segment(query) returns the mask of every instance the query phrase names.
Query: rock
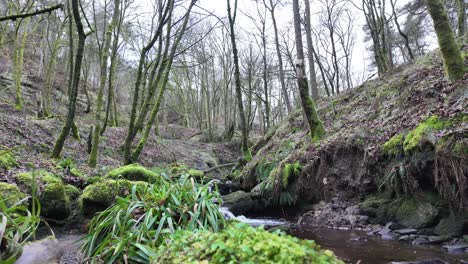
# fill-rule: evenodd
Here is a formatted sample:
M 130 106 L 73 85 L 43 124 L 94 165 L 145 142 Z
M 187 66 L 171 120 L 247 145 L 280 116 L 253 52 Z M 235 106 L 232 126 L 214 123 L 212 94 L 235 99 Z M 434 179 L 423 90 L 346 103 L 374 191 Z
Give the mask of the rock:
M 106 178 L 113 179 L 115 180 L 121 178 L 126 179 L 132 181 L 140 181 L 152 183 L 157 183 L 163 181 L 162 176 L 143 167 L 137 164 L 132 164 L 111 170 L 106 176 Z
M 468 243 L 458 243 L 460 244 L 451 245 L 447 245 L 441 246 L 450 253 L 461 253 L 465 252 L 465 251 L 468 247 Z
M 391 262 L 388 264 L 448 264 L 450 263 L 443 261 L 445 260 L 440 259 L 436 258 L 438 259 L 431 259 L 415 261 L 405 262 Z
M 407 235 L 414 234 L 418 231 L 415 229 L 397 229 L 399 230 L 395 230 L 393 231 L 401 235 Z
M 91 216 L 98 212 L 103 210 L 110 206 L 114 202 L 116 195 L 125 196 L 130 194 L 133 185 L 137 185 L 138 188 L 143 188 L 148 183 L 139 181 L 117 180 L 112 180 L 106 179 L 87 186 L 83 191 L 83 192 L 79 199 L 79 203 L 82 213 L 86 216 Z
M 412 241 L 413 246 L 414 245 L 421 245 L 428 244 L 429 242 L 426 237 L 422 236 L 420 236 L 416 238 Z
M 23 247 L 23 251 L 21 257 L 14 263 L 19 264 L 52 264 L 59 263 L 60 258 L 62 254 L 62 250 L 57 239 L 48 237 L 44 239 L 27 244 Z
M 44 170 L 39 170 L 15 175 L 15 179 L 16 183 L 30 194 L 32 195 L 33 193 L 37 195 L 41 204 L 41 215 L 53 219 L 62 220 L 67 218 L 70 213 L 70 197 L 67 195 L 65 185 L 60 177 Z
M 355 206 L 350 206 L 345 209 L 346 213 L 350 215 L 358 215 L 360 214 L 360 210 L 359 205 L 353 205 Z
M 10 207 L 27 197 L 27 195 L 19 190 L 19 188 L 15 185 L 2 182 L 0 182 L 0 200 L 4 201 L 7 207 Z
M 254 202 L 251 197 L 250 194 L 243 191 L 237 191 L 225 196 L 223 196 L 223 206 L 228 207 L 231 212 L 236 215 L 239 215 L 244 214 L 250 210 L 254 207 Z
M 451 238 L 447 236 L 428 236 L 427 238 L 430 244 L 439 244 L 443 242 L 447 241 Z
M 434 229 L 434 233 L 438 235 L 445 236 L 450 236 L 454 237 L 457 236 L 461 236 L 463 233 L 463 227 L 465 223 L 464 219 L 460 217 L 456 217 L 452 216 L 452 217 L 445 218 L 441 220 L 440 221 Z
M 433 224 L 436 219 L 438 215 L 438 209 L 431 204 L 427 202 L 418 202 L 413 199 L 405 199 L 400 205 L 395 215 L 397 221 L 406 227 L 411 228 L 422 228 Z
M 396 240 L 398 238 L 398 234 L 397 234 L 393 232 L 391 232 L 387 233 L 381 234 L 381 239 L 384 240 Z

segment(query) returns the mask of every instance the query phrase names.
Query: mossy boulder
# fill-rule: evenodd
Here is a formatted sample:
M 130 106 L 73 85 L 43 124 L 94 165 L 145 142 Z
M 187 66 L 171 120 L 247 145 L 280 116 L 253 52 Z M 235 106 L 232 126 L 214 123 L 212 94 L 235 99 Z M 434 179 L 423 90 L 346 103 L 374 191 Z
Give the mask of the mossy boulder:
M 148 185 L 146 182 L 138 181 L 118 180 L 107 179 L 99 181 L 86 187 L 80 197 L 79 200 L 80 209 L 85 216 L 91 216 L 98 212 L 103 210 L 110 206 L 115 200 L 116 196 L 125 196 L 131 193 L 132 188 L 135 184 L 138 189 Z
M 106 176 L 106 178 L 115 179 L 123 178 L 132 181 L 142 181 L 152 183 L 159 183 L 162 181 L 162 177 L 158 174 L 147 169 L 137 164 L 130 164 L 110 171 Z
M 0 169 L 8 170 L 14 167 L 18 166 L 18 165 L 15 159 L 11 153 L 6 152 L 0 154 Z
M 398 222 L 406 227 L 411 228 L 423 228 L 432 225 L 435 221 L 438 215 L 438 209 L 428 202 L 421 202 L 414 199 L 403 199 L 395 213 L 395 217 Z
M 70 198 L 66 192 L 66 188 L 61 178 L 44 170 L 16 174 L 15 179 L 16 183 L 28 193 L 32 195 L 36 195 L 38 197 L 41 204 L 41 215 L 48 218 L 60 220 L 67 218 L 70 213 Z
M 236 215 L 244 214 L 254 208 L 255 204 L 250 195 L 250 194 L 243 191 L 237 191 L 222 197 L 224 207 L 228 207 L 231 212 Z
M 188 175 L 196 179 L 203 179 L 204 175 L 204 172 L 196 169 L 190 168 L 183 164 L 173 164 L 173 165 L 169 167 L 168 171 L 171 176 L 175 177 L 179 177 L 183 175 Z
M 10 207 L 27 197 L 26 193 L 21 192 L 17 186 L 12 184 L 1 182 L 0 183 L 0 200 L 4 201 L 7 207 Z

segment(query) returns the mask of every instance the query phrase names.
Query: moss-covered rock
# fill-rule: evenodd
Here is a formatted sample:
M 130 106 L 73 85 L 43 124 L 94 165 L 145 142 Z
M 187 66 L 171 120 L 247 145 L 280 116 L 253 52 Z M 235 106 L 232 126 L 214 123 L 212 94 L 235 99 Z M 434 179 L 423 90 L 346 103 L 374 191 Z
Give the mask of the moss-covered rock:
M 125 196 L 130 194 L 132 188 L 135 184 L 138 187 L 146 186 L 148 184 L 146 182 L 138 181 L 118 180 L 106 179 L 87 186 L 83 191 L 79 199 L 80 208 L 84 215 L 88 216 L 93 215 L 97 212 L 101 211 L 105 209 L 112 204 L 117 196 Z
M 5 152 L 0 154 L 0 169 L 8 170 L 14 167 L 18 166 L 18 165 L 14 157 L 11 153 L 7 152 Z
M 302 169 L 302 167 L 300 163 L 296 161 L 297 162 L 291 163 L 287 163 L 284 167 L 282 175 L 282 180 L 281 178 L 282 186 L 283 188 L 287 188 L 289 184 L 298 178 L 300 173 Z
M 223 205 L 224 207 L 228 207 L 232 213 L 236 215 L 243 214 L 247 212 L 253 208 L 255 204 L 250 195 L 250 194 L 243 191 L 237 191 L 222 197 L 224 198 L 223 199 Z
M 25 193 L 21 192 L 18 187 L 12 184 L 1 182 L 0 183 L 0 200 L 4 201 L 7 207 L 9 207 L 19 202 L 28 196 Z
M 106 178 L 115 179 L 121 178 L 126 179 L 132 181 L 142 181 L 152 183 L 158 183 L 162 181 L 162 177 L 158 174 L 147 169 L 137 164 L 130 164 L 110 171 L 106 176 Z
M 421 202 L 414 199 L 403 199 L 399 204 L 398 208 L 395 213 L 395 217 L 398 222 L 399 223 L 409 228 L 423 228 L 432 225 L 435 221 L 438 215 L 438 209 L 431 204 L 427 202 Z
M 67 218 L 70 212 L 70 198 L 67 194 L 65 185 L 61 178 L 44 170 L 40 170 L 24 173 L 20 173 L 15 176 L 15 180 L 19 186 L 23 188 L 27 192 L 32 195 L 36 195 L 38 197 L 41 204 L 41 215 L 48 218 L 61 220 Z

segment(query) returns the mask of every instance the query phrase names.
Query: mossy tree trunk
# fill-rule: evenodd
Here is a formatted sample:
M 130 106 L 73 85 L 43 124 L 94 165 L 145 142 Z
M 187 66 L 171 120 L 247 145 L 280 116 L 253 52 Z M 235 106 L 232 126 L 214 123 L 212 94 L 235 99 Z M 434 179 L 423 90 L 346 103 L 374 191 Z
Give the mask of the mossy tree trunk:
M 90 155 L 89 154 L 88 165 L 91 167 L 96 167 L 97 163 L 98 150 L 101 133 L 101 112 L 103 108 L 103 95 L 108 75 L 108 61 L 110 48 L 112 41 L 112 34 L 115 26 L 116 26 L 119 19 L 120 11 L 119 12 L 120 4 L 120 0 L 114 0 L 114 9 L 112 18 L 106 30 L 104 44 L 100 60 L 100 80 L 96 104 L 96 109 L 95 122 L 93 136 L 93 142 Z
M 158 25 L 155 33 L 146 46 L 141 50 L 137 71 L 131 110 L 129 124 L 129 126 L 124 144 L 124 164 L 130 164 L 132 159 L 131 154 L 132 156 L 131 148 L 135 133 L 136 133 L 136 125 L 137 111 L 139 107 L 139 103 L 140 89 L 142 85 L 143 71 L 145 66 L 147 53 L 152 49 L 155 43 L 158 39 L 162 33 L 162 31 L 168 20 L 168 17 L 172 15 L 173 9 L 173 0 L 165 2 L 164 12 L 160 16 Z
M 70 82 L 71 86 L 69 89 L 70 92 L 69 97 L 69 102 L 67 115 L 64 126 L 62 128 L 61 132 L 58 137 L 55 144 L 52 155 L 52 158 L 59 158 L 64 145 L 64 143 L 70 131 L 74 125 L 74 121 L 76 106 L 76 99 L 77 99 L 79 83 L 81 75 L 81 67 L 83 59 L 85 43 L 86 38 L 89 34 L 85 34 L 83 25 L 81 21 L 80 14 L 79 0 L 71 0 L 71 7 L 75 24 L 77 29 L 78 35 L 78 40 L 73 72 L 72 81 Z M 70 29 L 69 35 L 70 41 L 74 41 L 72 35 L 73 33 Z
M 137 161 L 146 143 L 151 131 L 152 127 L 156 120 L 162 102 L 164 98 L 165 91 L 167 88 L 167 84 L 171 68 L 176 51 L 179 44 L 185 32 L 190 16 L 191 11 L 197 0 L 191 0 L 190 4 L 184 18 L 183 23 L 181 27 L 175 35 L 175 39 L 172 45 L 170 54 L 163 60 L 161 66 L 164 70 L 164 75 L 159 85 L 159 91 L 157 99 L 152 109 L 148 122 L 145 127 L 143 133 L 142 137 L 139 142 L 132 154 L 130 162 Z M 166 37 L 170 36 L 172 26 L 171 17 L 169 17 L 168 29 L 168 33 Z
M 299 5 L 298 0 L 293 0 L 293 11 L 294 19 L 295 37 L 297 57 L 296 69 L 297 73 L 297 81 L 303 110 L 307 120 L 310 129 L 312 140 L 316 141 L 320 139 L 325 133 L 323 125 L 320 119 L 316 110 L 314 101 L 309 94 L 307 80 L 305 76 L 304 56 L 303 49 L 302 39 L 301 20 L 299 9 Z
M 16 31 L 14 45 L 13 73 L 13 77 L 15 89 L 16 96 L 15 101 L 15 107 L 18 111 L 23 109 L 23 102 L 22 89 L 21 85 L 23 72 L 24 52 L 25 47 L 28 33 L 27 34 L 30 18 L 26 18 L 23 22 L 20 18 L 16 23 Z M 23 29 L 21 32 L 21 26 Z
M 248 131 L 246 117 L 243 104 L 241 84 L 240 75 L 239 62 L 234 25 L 236 17 L 237 9 L 237 0 L 234 0 L 234 7 L 232 12 L 231 7 L 230 0 L 227 0 L 228 17 L 230 29 L 230 35 L 234 65 L 235 90 L 236 94 L 241 126 L 242 134 L 241 140 L 242 144 L 242 151 L 245 158 L 249 159 L 251 155 L 249 150 L 248 143 Z
M 44 116 L 50 116 L 52 112 L 51 107 L 51 92 L 53 84 L 55 72 L 57 56 L 62 42 L 62 39 L 65 23 L 63 23 L 58 30 L 56 38 L 53 42 L 52 48 L 50 52 L 50 57 L 47 64 L 45 74 L 44 99 Z
M 459 48 L 457 44 L 452 30 L 450 24 L 447 13 L 445 9 L 444 5 L 441 0 L 426 0 L 429 13 L 434 23 L 434 27 L 436 32 L 440 50 L 442 54 L 444 66 L 449 79 L 453 80 L 457 80 L 463 77 L 465 72 L 465 68 L 464 64 Z

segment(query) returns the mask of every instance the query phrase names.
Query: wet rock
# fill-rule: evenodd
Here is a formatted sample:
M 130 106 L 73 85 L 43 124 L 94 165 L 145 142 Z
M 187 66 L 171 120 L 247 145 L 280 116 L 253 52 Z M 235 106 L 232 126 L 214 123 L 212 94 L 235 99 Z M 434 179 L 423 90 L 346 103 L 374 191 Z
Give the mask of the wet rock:
M 360 214 L 360 210 L 359 205 L 353 205 L 355 206 L 350 206 L 345 209 L 346 213 L 350 215 L 358 215 Z
M 415 229 L 397 229 L 399 230 L 395 230 L 393 231 L 401 235 L 407 235 L 414 234 L 418 231 Z
M 431 259 L 415 261 L 405 262 L 391 262 L 388 264 L 448 264 L 450 263 L 443 261 L 445 260 L 440 259 L 436 258 L 438 259 Z
M 250 210 L 254 207 L 254 202 L 251 197 L 250 194 L 243 191 L 238 191 L 233 193 L 232 193 L 223 197 L 223 206 L 228 207 L 231 212 L 236 215 L 240 215 L 244 214 Z
M 442 246 L 447 252 L 452 253 L 461 253 L 465 252 L 466 249 L 468 249 L 468 243 L 460 243 L 458 244 L 450 245 L 446 245 Z
M 447 236 L 428 236 L 427 238 L 429 242 L 429 243 L 434 244 L 439 244 L 443 242 L 447 241 L 451 238 Z
M 413 245 L 421 245 L 428 244 L 429 242 L 426 237 L 422 236 L 418 236 L 420 237 L 416 237 L 412 242 Z

